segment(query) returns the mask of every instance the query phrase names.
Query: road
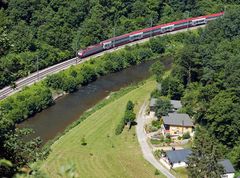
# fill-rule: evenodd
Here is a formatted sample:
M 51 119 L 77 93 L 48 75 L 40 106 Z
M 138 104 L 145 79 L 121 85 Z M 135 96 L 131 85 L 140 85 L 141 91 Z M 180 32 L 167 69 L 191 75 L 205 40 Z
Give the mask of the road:
M 149 40 L 151 38 L 148 38 L 137 41 L 135 41 L 131 43 L 118 47 L 105 51 L 99 53 L 83 59 L 84 60 L 80 60 L 76 58 L 76 57 L 60 63 L 49 67 L 34 73 L 33 73 L 26 77 L 18 80 L 14 83 L 16 83 L 16 88 L 14 89 L 9 86 L 6 87 L 0 90 L 0 100 L 1 100 L 21 90 L 26 86 L 27 86 L 31 85 L 43 79 L 47 76 L 61 71 L 66 69 L 72 66 L 73 65 L 79 64 L 89 60 L 89 59 L 97 57 L 102 55 L 106 53 L 110 53 L 116 50 L 118 50 L 123 48 L 126 46 L 131 46 L 136 44 L 143 43 Z M 184 29 L 167 33 L 165 34 L 158 35 L 156 36 L 160 36 L 182 32 L 189 30 L 193 30 L 202 27 L 206 26 L 204 25 L 200 25 L 202 26 L 193 27 L 188 29 Z
M 137 116 L 137 124 L 136 128 L 137 136 L 144 158 L 163 174 L 167 177 L 170 178 L 174 178 L 176 177 L 172 175 L 167 168 L 163 167 L 160 162 L 159 163 L 153 155 L 152 150 L 147 142 L 147 136 L 144 131 L 144 127 L 146 120 L 145 113 L 147 106 L 146 101 L 141 108 Z

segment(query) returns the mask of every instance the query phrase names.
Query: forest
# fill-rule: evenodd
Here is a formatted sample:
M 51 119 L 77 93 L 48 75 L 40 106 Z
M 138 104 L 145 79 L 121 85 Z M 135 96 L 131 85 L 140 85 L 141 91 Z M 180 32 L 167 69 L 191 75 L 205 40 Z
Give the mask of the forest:
M 186 0 L 182 1 L 174 0 L 117 0 L 113 1 L 105 0 L 71 0 L 67 1 L 61 0 L 2 0 L 0 4 L 0 88 L 12 84 L 19 78 L 26 76 L 35 71 L 46 67 L 75 56 L 77 50 L 96 43 L 108 38 L 121 34 L 153 25 L 172 21 L 189 17 L 213 13 L 222 11 L 224 7 L 224 3 L 232 3 L 232 1 L 224 1 L 218 0 L 214 1 L 202 0 Z
M 72 92 L 76 90 L 79 85 L 84 85 L 107 73 L 114 72 L 149 59 L 157 58 L 162 53 L 174 56 L 174 67 L 170 76 L 163 80 L 158 78 L 158 82 L 162 83 L 162 95 L 166 95 L 174 99 L 181 99 L 187 113 L 194 117 L 196 123 L 204 127 L 221 151 L 221 155 L 229 157 L 237 169 L 240 165 L 239 128 L 240 105 L 239 84 L 240 79 L 239 48 L 239 30 L 240 19 L 238 15 L 239 10 L 232 7 L 240 1 L 231 1 L 186 0 L 182 1 L 176 0 L 119 0 L 115 1 L 97 0 L 72 0 L 68 1 L 58 0 L 20 0 L 16 1 L 10 0 L 0 1 L 0 84 L 0 88 L 13 83 L 19 78 L 26 76 L 37 69 L 36 62 L 39 58 L 39 69 L 43 68 L 73 57 L 78 49 L 82 48 L 113 36 L 114 26 L 116 35 L 122 34 L 137 29 L 150 26 L 152 21 L 154 25 L 188 17 L 218 12 L 223 10 L 227 3 L 229 9 L 224 17 L 212 23 L 204 30 L 193 33 L 182 34 L 153 39 L 144 45 L 127 48 L 114 54 L 109 54 L 98 60 L 92 60 L 81 66 L 73 67 L 63 72 L 50 76 L 40 83 L 25 89 L 21 92 L 0 102 L 0 158 L 12 161 L 12 166 L 3 166 L 0 162 L 0 175 L 12 176 L 29 163 L 46 157 L 49 150 L 40 149 L 41 140 L 37 138 L 26 143 L 23 139 L 31 131 L 16 129 L 16 124 L 53 104 L 52 91 L 57 90 Z M 156 66 L 155 72 L 159 72 Z
M 196 130 L 195 139 L 193 143 L 193 155 L 190 160 L 188 169 L 190 177 L 218 177 L 212 174 L 212 170 L 218 167 L 213 168 L 216 164 L 217 160 L 227 158 L 231 160 L 236 170 L 240 170 L 240 109 L 240 90 L 239 86 L 240 80 L 240 19 L 239 14 L 240 10 L 240 6 L 230 6 L 232 7 L 225 11 L 224 17 L 211 23 L 203 30 L 199 30 L 197 35 L 193 35 L 176 54 L 173 68 L 170 75 L 164 79 L 157 79 L 162 84 L 162 88 L 160 92 L 154 92 L 153 95 L 167 96 L 172 99 L 181 99 L 184 106 L 183 110 L 193 117 L 194 121 L 198 126 Z M 212 168 L 208 170 L 205 168 L 212 166 Z

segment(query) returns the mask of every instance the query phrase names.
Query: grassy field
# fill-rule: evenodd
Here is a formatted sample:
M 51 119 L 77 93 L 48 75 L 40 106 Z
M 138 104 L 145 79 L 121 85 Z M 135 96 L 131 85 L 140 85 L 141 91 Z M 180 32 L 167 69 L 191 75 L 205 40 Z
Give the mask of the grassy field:
M 121 97 L 103 107 L 95 112 L 80 124 L 71 130 L 52 145 L 52 151 L 47 160 L 43 163 L 41 168 L 51 177 L 57 177 L 62 165 L 74 164 L 76 167 L 78 177 L 116 178 L 117 177 L 145 178 L 158 177 L 165 177 L 162 175 L 155 176 L 155 168 L 150 165 L 143 157 L 135 134 L 135 130 L 134 126 L 129 132 L 126 127 L 124 131 L 120 136 L 115 136 L 115 129 L 121 118 L 123 116 L 127 101 L 132 100 L 136 105 L 135 110 L 137 112 L 144 101 L 149 98 L 150 92 L 155 88 L 156 84 L 153 79 L 149 80 L 143 85 L 138 88 L 133 90 Z M 86 140 L 87 146 L 81 146 L 83 136 Z
M 188 176 L 186 168 L 175 168 L 172 172 L 174 176 L 175 174 L 176 178 L 188 178 Z

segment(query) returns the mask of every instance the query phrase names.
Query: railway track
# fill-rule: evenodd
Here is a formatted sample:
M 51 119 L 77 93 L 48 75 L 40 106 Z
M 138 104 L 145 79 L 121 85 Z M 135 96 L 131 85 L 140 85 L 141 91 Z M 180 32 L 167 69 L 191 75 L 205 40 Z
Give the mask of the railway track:
M 143 43 L 149 40 L 150 38 L 145 38 L 145 39 L 134 41 L 130 43 L 114 48 L 95 54 L 80 60 L 76 57 L 57 64 L 33 73 L 26 77 L 18 80 L 14 83 L 16 83 L 16 88 L 12 88 L 11 86 L 8 86 L 0 90 L 0 100 L 1 100 L 17 92 L 22 90 L 25 87 L 33 84 L 42 80 L 49 75 L 62 71 L 74 65 L 76 65 L 97 57 L 101 56 L 107 53 L 111 53 L 112 52 L 123 48 L 127 46 L 131 46 L 136 44 Z M 152 38 L 159 36 L 167 35 L 171 34 L 175 34 L 177 33 L 204 27 L 206 25 L 199 25 L 201 26 L 192 27 L 187 29 L 183 29 L 158 35 L 157 36 L 151 37 Z

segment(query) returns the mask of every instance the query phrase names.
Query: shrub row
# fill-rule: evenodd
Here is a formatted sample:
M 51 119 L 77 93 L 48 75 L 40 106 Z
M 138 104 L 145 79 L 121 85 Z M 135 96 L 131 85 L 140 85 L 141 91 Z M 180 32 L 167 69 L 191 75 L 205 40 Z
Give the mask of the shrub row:
M 139 46 L 135 47 L 129 47 L 125 49 L 112 53 L 110 53 L 95 59 L 92 59 L 79 66 L 72 66 L 70 69 L 47 77 L 45 81 L 46 86 L 50 87 L 54 89 L 60 89 L 66 92 L 73 92 L 77 89 L 79 85 L 85 85 L 97 79 L 98 77 L 106 74 L 120 71 L 132 65 L 140 63 L 144 61 L 149 60 L 156 56 L 158 54 L 151 52 L 153 51 L 145 46 Z
M 136 116 L 134 112 L 133 113 L 134 105 L 132 101 L 128 101 L 125 111 L 124 117 L 120 120 L 120 122 L 117 126 L 115 130 L 115 134 L 118 135 L 120 135 L 122 132 L 126 124 L 129 123 L 130 128 L 131 127 L 131 123 L 135 120 Z
M 13 127 L 15 123 L 18 123 L 38 112 L 48 107 L 53 104 L 53 100 L 52 95 L 50 89 L 41 84 L 37 85 L 34 85 L 30 87 L 27 87 L 22 91 L 17 94 L 9 97 L 4 100 L 0 101 L 0 133 L 4 133 L 6 131 L 11 127 Z

